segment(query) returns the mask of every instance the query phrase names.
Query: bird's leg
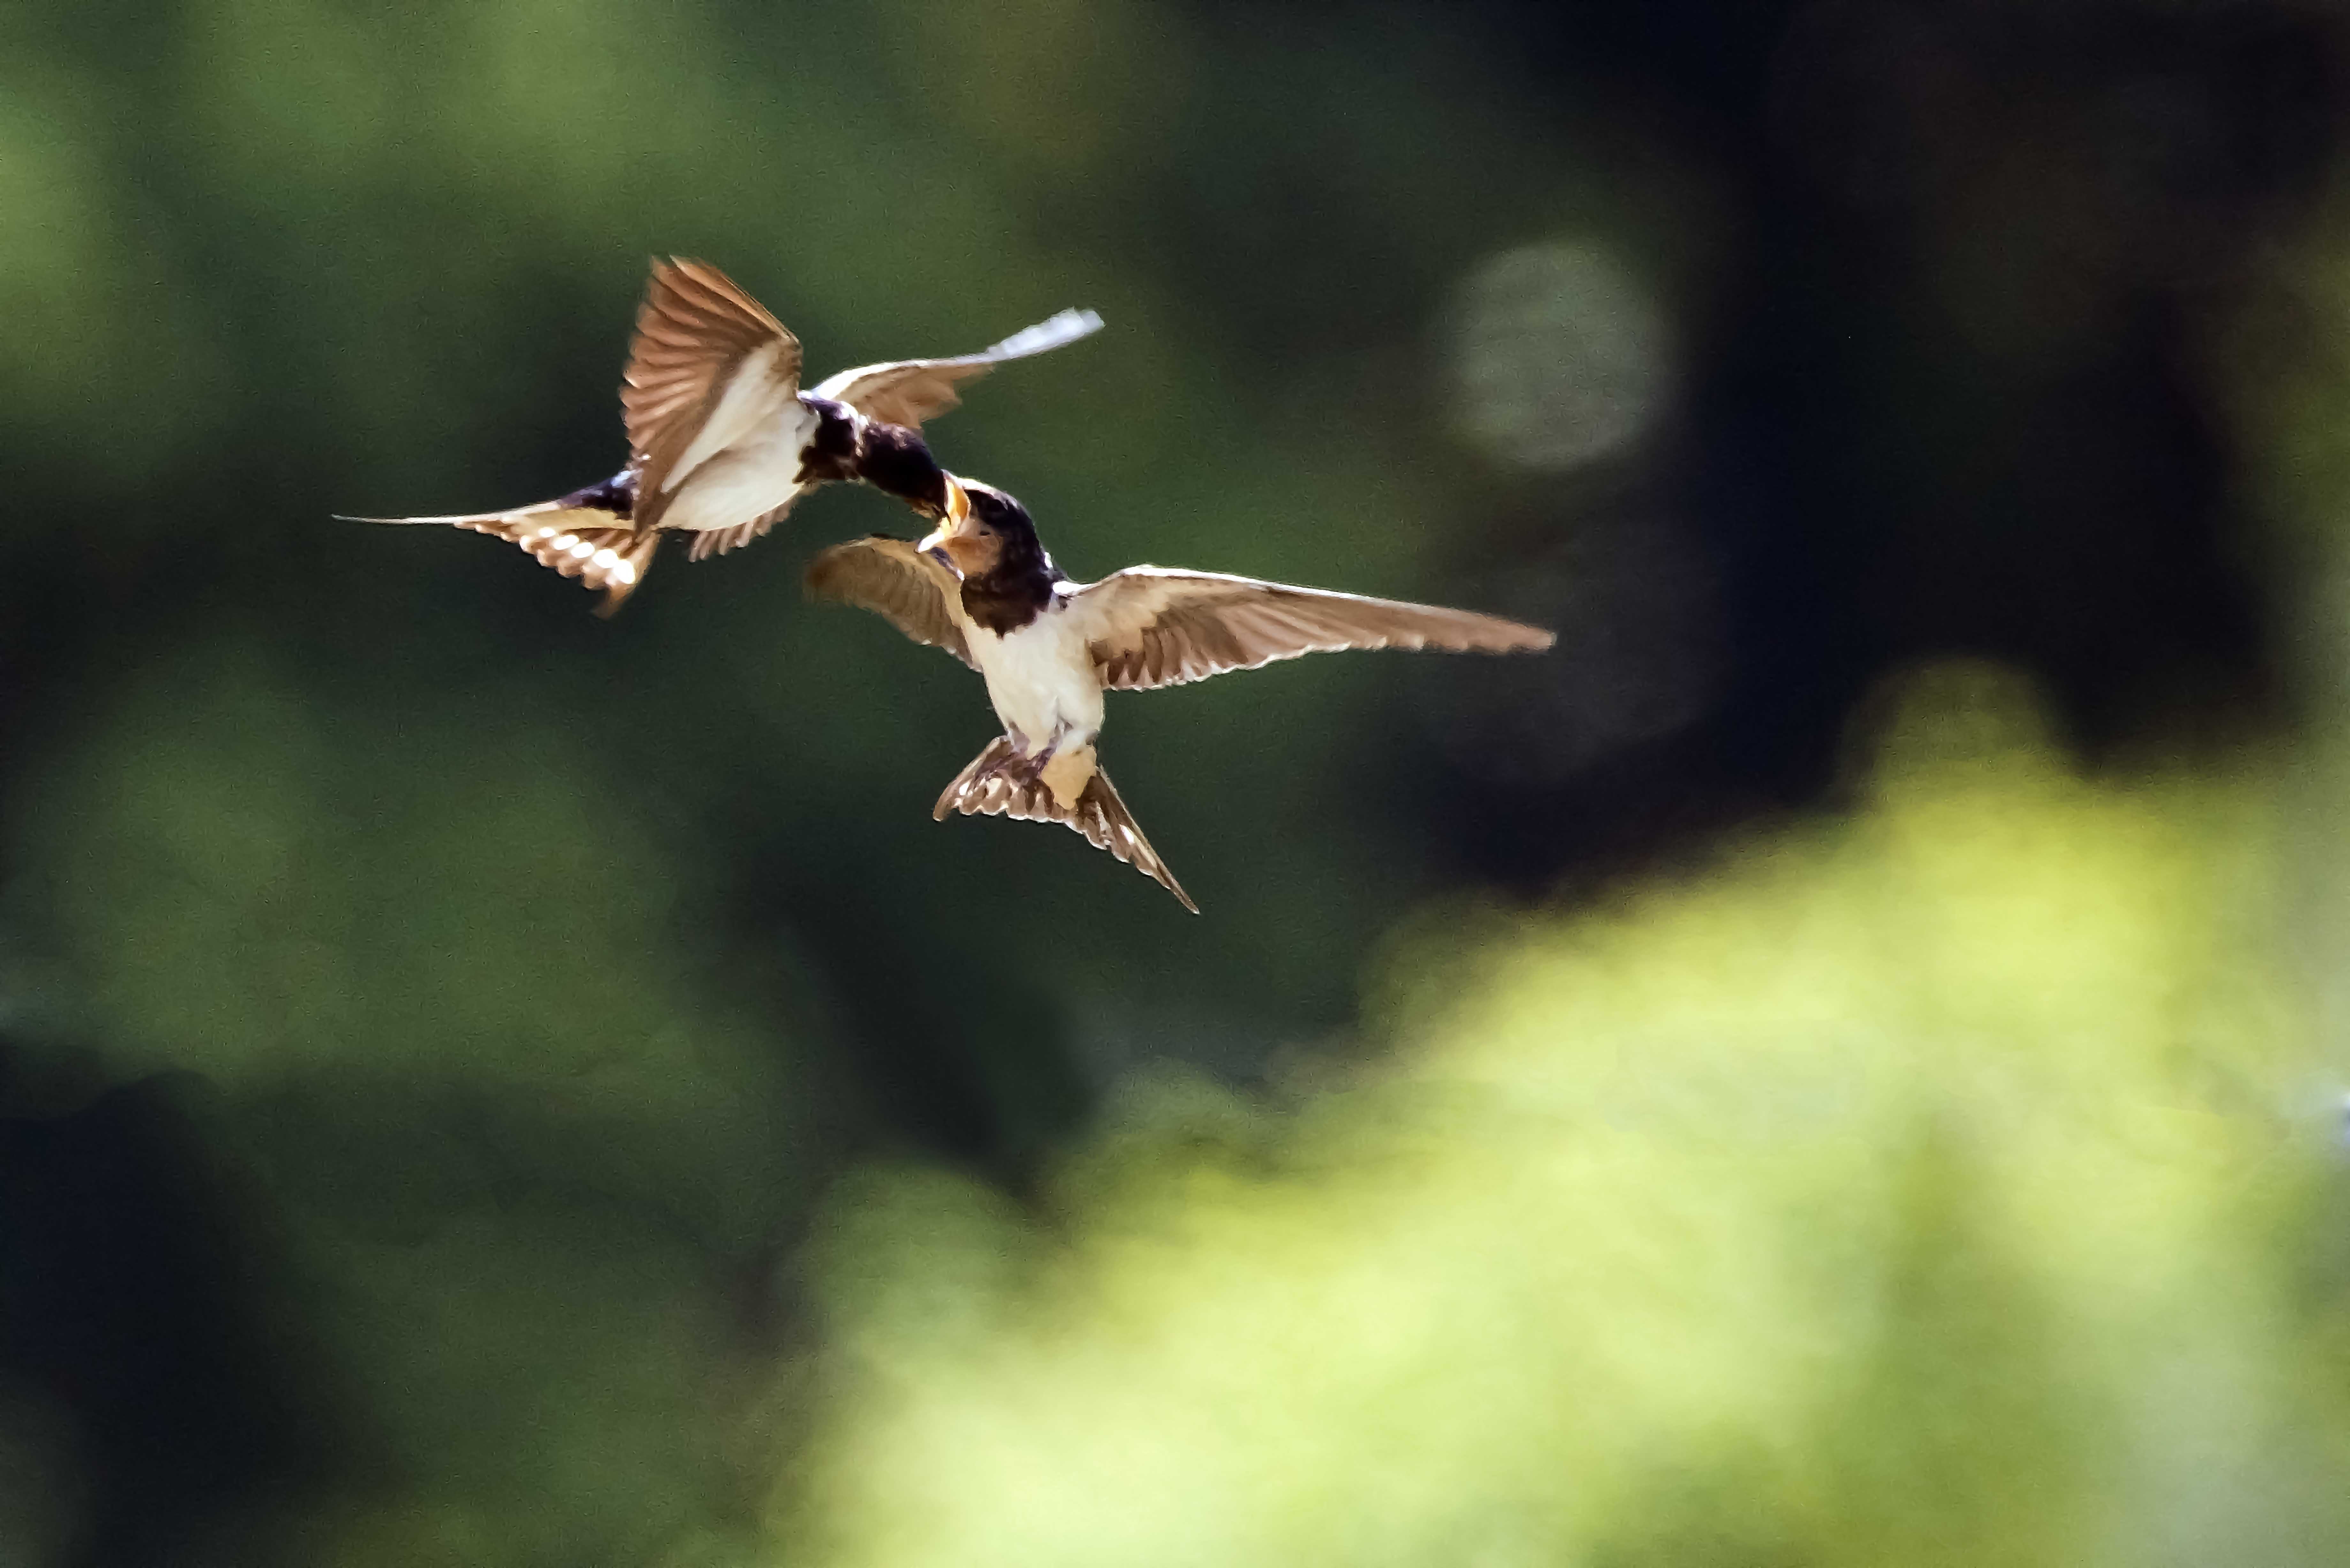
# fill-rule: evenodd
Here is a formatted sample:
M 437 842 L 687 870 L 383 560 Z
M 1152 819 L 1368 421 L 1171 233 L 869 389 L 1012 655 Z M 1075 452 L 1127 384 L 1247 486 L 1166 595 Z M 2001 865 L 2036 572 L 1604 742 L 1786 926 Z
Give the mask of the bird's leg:
M 990 772 L 1000 774 L 1009 773 L 1015 774 L 1024 771 L 1028 740 L 1024 733 L 1015 726 L 1006 723 L 1005 732 L 1013 743 L 1010 754 L 1001 759 Z
M 1024 769 L 1031 784 L 1039 781 L 1069 732 L 1066 727 L 1056 726 L 1054 735 L 1043 750 L 1032 755 L 1024 754 L 1022 761 Z

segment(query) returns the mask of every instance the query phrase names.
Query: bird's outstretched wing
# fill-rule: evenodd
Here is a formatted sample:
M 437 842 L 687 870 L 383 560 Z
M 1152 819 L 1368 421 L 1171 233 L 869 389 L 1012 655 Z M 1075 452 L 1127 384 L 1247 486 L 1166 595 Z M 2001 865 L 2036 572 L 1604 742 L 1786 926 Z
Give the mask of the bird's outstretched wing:
M 884 617 L 912 640 L 946 650 L 968 665 L 973 664 L 963 639 L 948 611 L 946 595 L 960 591 L 954 577 L 942 566 L 923 556 L 910 542 L 879 535 L 830 547 L 816 556 L 806 571 L 805 583 L 812 597 L 854 605 Z
M 655 261 L 638 321 L 621 395 L 627 433 L 639 474 L 634 524 L 644 531 L 657 527 L 679 484 L 697 467 L 767 421 L 797 395 L 802 356 L 798 340 L 745 292 L 708 263 L 676 258 Z
M 869 420 L 919 429 L 924 421 L 954 408 L 960 402 L 959 384 L 985 373 L 995 364 L 1047 352 L 1079 340 L 1100 329 L 1103 320 L 1092 311 L 1072 308 L 1030 327 L 978 353 L 956 358 L 891 362 L 854 368 L 834 375 L 813 389 L 813 395 L 847 403 Z
M 404 524 L 444 525 L 484 533 L 518 545 L 540 563 L 607 596 L 598 613 L 611 616 L 641 580 L 660 542 L 659 534 L 635 532 L 627 517 L 606 508 L 575 505 L 557 500 L 497 513 L 406 517 L 348 517 L 340 520 Z
M 1140 690 L 1180 684 L 1317 651 L 1389 648 L 1501 652 L 1548 649 L 1555 639 L 1550 631 L 1474 612 L 1283 585 L 1228 575 L 1138 566 L 1066 592 L 1069 612 L 1087 642 L 1106 688 Z

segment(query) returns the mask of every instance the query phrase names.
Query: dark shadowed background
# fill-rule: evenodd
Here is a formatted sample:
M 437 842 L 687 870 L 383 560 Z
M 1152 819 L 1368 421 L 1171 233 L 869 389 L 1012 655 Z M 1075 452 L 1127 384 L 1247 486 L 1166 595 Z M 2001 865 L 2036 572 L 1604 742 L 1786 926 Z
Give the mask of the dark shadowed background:
M 0 16 L 0 1558 L 30 1563 L 2321 1563 L 2350 1543 L 2350 1251 L 2330 1144 L 2343 1023 L 2350 589 L 2350 16 L 2289 0 L 1245 5 L 1215 0 L 36 4 Z M 330 518 L 518 504 L 599 479 L 624 457 L 614 390 L 649 254 L 709 258 L 798 333 L 813 379 L 854 362 L 973 349 L 1066 305 L 1103 313 L 1098 337 L 993 374 L 929 432 L 942 462 L 1021 495 L 1066 569 L 1185 565 L 1498 610 L 1559 628 L 1541 659 L 1332 657 L 1113 703 L 1104 755 L 1203 918 L 1064 831 L 926 813 L 994 723 L 968 670 L 798 587 L 814 547 L 914 521 L 872 493 L 824 491 L 755 548 L 699 566 L 670 554 L 617 619 L 508 546 Z

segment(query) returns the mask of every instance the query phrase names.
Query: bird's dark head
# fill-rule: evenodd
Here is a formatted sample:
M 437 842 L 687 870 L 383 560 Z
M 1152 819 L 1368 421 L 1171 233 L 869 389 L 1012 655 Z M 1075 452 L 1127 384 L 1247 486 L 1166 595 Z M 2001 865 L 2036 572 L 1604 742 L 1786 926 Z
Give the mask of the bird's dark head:
M 822 418 L 811 452 L 808 467 L 820 472 L 858 479 L 931 515 L 942 514 L 951 499 L 947 474 L 931 453 L 920 431 L 910 428 L 856 418 L 851 431 L 851 415 L 827 412 L 839 407 L 811 399 Z M 855 448 L 847 457 L 837 457 L 833 452 L 844 439 Z M 831 458 L 831 469 L 819 469 L 819 462 Z
M 918 546 L 967 580 L 1049 569 L 1031 518 L 1016 498 L 980 482 L 950 478 L 948 504 L 942 524 Z

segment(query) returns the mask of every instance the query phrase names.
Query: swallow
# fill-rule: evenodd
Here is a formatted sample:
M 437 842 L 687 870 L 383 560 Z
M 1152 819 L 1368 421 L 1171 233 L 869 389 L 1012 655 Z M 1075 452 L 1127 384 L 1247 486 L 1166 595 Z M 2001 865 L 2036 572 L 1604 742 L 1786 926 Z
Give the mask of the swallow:
M 782 522 L 800 496 L 826 482 L 862 482 L 905 500 L 931 519 L 944 514 L 946 478 L 923 442 L 921 425 L 960 403 L 960 386 L 1000 364 L 1063 348 L 1099 330 L 1102 319 L 1090 310 L 1066 309 L 974 355 L 858 366 L 801 390 L 802 346 L 792 333 L 719 269 L 696 260 L 656 260 L 636 325 L 620 394 L 629 459 L 618 475 L 548 502 L 484 514 L 342 520 L 457 527 L 504 537 L 562 575 L 605 593 L 598 614 L 611 615 L 641 581 L 666 533 L 690 535 L 691 561 L 727 552 L 759 537 Z
M 1319 651 L 1390 648 L 1499 652 L 1548 649 L 1553 632 L 1484 614 L 1204 572 L 1135 565 L 1090 584 L 1073 581 L 1052 562 L 1022 504 L 996 488 L 949 474 L 949 500 L 938 528 L 918 543 L 879 535 L 821 551 L 805 576 L 810 596 L 874 610 L 915 641 L 944 649 L 981 674 L 1003 732 L 949 784 L 932 809 L 935 821 L 951 812 L 1063 823 L 1164 886 L 1190 912 L 1200 911 L 1138 826 L 1097 756 L 1107 690 L 1149 691 Z

